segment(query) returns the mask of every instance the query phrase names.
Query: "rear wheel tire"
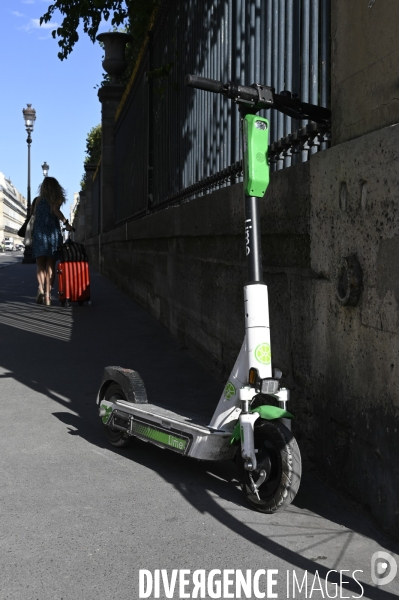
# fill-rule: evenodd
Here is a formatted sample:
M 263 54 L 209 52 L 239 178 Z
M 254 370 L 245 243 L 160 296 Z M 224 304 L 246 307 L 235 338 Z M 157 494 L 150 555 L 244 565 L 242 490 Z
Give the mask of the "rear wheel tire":
M 121 431 L 112 428 L 103 423 L 105 434 L 109 443 L 116 447 L 121 448 L 127 447 L 131 445 L 133 441 L 133 437 L 128 435 Z M 108 388 L 105 393 L 104 399 L 110 401 L 118 399 L 126 399 L 123 390 L 119 384 L 113 381 Z
M 280 422 L 263 420 L 255 423 L 254 432 L 257 466 L 255 471 L 249 472 L 244 467 L 244 461 L 241 455 L 241 446 L 237 452 L 237 465 L 244 495 L 252 507 L 258 511 L 265 513 L 272 513 L 285 508 L 294 500 L 299 488 L 302 472 L 300 451 L 296 440 L 289 429 Z M 256 484 L 262 469 L 268 474 L 266 479 L 258 488 L 259 499 L 251 487 L 250 473 Z

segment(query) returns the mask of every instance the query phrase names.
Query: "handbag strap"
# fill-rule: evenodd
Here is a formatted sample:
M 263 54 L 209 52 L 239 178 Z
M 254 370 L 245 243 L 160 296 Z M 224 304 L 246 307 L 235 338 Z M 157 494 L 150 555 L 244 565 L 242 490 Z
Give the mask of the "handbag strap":
M 33 211 L 31 211 L 31 215 L 29 216 L 34 216 L 36 214 L 36 210 L 37 204 L 40 199 L 38 196 L 37 198 L 35 198 L 32 204 L 33 206 Z

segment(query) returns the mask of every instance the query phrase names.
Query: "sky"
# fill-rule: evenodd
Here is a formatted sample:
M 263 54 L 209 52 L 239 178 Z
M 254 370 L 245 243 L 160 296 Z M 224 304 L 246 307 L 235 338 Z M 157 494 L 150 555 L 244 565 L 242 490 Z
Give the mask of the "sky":
M 33 200 L 43 178 L 41 166 L 45 161 L 50 166 L 49 175 L 56 177 L 67 193 L 68 201 L 64 211 L 69 217 L 69 206 L 72 202 L 74 192 L 79 192 L 83 171 L 87 133 L 101 121 L 101 106 L 98 99 L 96 86 L 101 83 L 103 70 L 101 65 L 103 52 L 98 43 L 93 44 L 83 30 L 79 32 L 79 40 L 70 56 L 62 62 L 57 56 L 59 47 L 56 40 L 52 38 L 51 31 L 62 23 L 62 16 L 57 12 L 51 22 L 40 28 L 39 21 L 52 0 L 0 0 L 1 29 L 0 52 L 1 100 L 0 105 L 0 170 L 26 198 L 27 194 L 27 138 L 22 111 L 29 102 L 36 111 L 36 121 L 32 135 L 31 154 L 31 196 Z M 112 28 L 109 22 L 103 23 L 99 31 L 107 31 Z

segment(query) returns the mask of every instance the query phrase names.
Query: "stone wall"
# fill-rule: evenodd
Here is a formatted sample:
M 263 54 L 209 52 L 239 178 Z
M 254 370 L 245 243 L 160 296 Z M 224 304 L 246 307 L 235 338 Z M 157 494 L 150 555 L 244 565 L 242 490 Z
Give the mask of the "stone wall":
M 264 277 L 269 288 L 273 363 L 284 371 L 284 384 L 293 390 L 291 408 L 296 415 L 295 432 L 303 452 L 316 460 L 319 470 L 332 482 L 368 506 L 384 528 L 399 536 L 399 524 L 395 489 L 399 489 L 399 467 L 397 463 L 399 416 L 398 350 L 399 228 L 397 217 L 399 188 L 398 149 L 399 126 L 392 126 L 340 145 L 314 156 L 309 162 L 272 174 L 270 187 L 262 204 L 262 238 Z M 244 332 L 243 299 L 242 289 L 246 276 L 243 231 L 244 215 L 240 184 L 174 208 L 170 208 L 129 223 L 87 241 L 88 250 L 95 265 L 101 248 L 101 271 L 124 291 L 146 308 L 210 368 L 224 378 L 228 375 L 240 347 Z M 342 257 L 356 255 L 363 272 L 363 290 L 357 306 L 343 306 L 336 300 L 336 273 Z
M 155 316 L 205 363 L 221 376 L 227 376 L 233 365 L 244 335 L 243 286 L 246 280 L 246 269 L 244 236 L 244 211 L 241 183 L 174 208 L 170 208 L 129 223 L 87 241 L 87 248 L 93 263 L 100 267 L 102 272 Z M 267 283 L 275 289 L 271 301 L 271 317 L 279 321 L 282 333 L 275 336 L 275 355 L 289 373 L 289 329 L 288 320 L 290 279 L 309 272 L 310 256 L 309 233 L 309 164 L 304 164 L 274 175 L 271 189 L 262 206 L 263 259 Z M 102 262 L 98 265 L 98 252 L 100 242 Z
M 303 333 L 308 359 L 305 378 L 300 380 L 305 389 L 311 390 L 312 401 L 310 406 L 313 435 L 319 452 L 315 454 L 321 470 L 329 470 L 336 480 L 357 498 L 368 505 L 386 529 L 399 535 L 397 492 L 399 488 L 398 441 L 399 417 L 399 346 L 398 329 L 399 275 L 399 171 L 398 158 L 399 125 L 386 128 L 333 148 L 314 157 L 311 162 L 311 213 L 310 217 L 311 265 L 320 277 L 309 282 L 308 293 L 311 302 Z M 336 284 L 335 274 L 342 257 L 356 253 L 363 272 L 363 291 L 358 306 L 340 306 L 334 297 Z
M 399 3 L 395 0 L 376 0 L 369 9 L 369 0 L 350 1 L 346 0 L 334 0 L 331 4 L 332 79 L 331 84 L 332 134 L 333 144 L 338 144 L 395 123 L 399 122 L 399 79 L 397 69 L 399 58 L 399 37 L 397 33 L 399 18 Z
M 398 347 L 399 255 L 398 193 L 399 79 L 397 73 L 399 41 L 396 30 L 399 19 L 399 1 L 381 0 L 356 2 L 332 1 L 332 76 L 331 95 L 333 148 L 312 156 L 310 161 L 272 174 L 270 186 L 263 203 L 261 216 L 264 278 L 269 288 L 273 364 L 284 371 L 283 383 L 292 390 L 291 410 L 296 414 L 294 429 L 303 453 L 311 455 L 328 480 L 368 506 L 382 527 L 399 538 L 397 492 L 399 488 L 398 441 L 399 418 Z M 227 377 L 239 350 L 244 333 L 243 288 L 246 277 L 243 228 L 244 218 L 241 184 L 117 227 L 113 225 L 112 168 L 102 183 L 102 235 L 92 237 L 86 218 L 86 244 L 93 264 L 158 319 L 205 364 L 222 378 Z M 356 257 L 364 276 L 359 301 L 354 305 L 343 305 L 336 299 L 338 267 L 346 256 Z M 112 113 L 108 99 L 103 97 L 103 117 L 110 124 L 102 161 L 113 163 Z M 85 213 L 91 212 L 91 182 L 86 188 Z

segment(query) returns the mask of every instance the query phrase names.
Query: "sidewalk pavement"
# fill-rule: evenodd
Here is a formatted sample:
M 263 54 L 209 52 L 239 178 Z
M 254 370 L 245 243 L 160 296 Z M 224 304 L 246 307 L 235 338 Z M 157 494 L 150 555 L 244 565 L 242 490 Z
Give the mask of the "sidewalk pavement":
M 139 598 L 139 570 L 171 569 L 210 569 L 278 570 L 273 590 L 278 598 L 369 598 L 373 600 L 399 598 L 399 575 L 388 585 L 376 587 L 371 578 L 371 556 L 378 551 L 388 551 L 398 559 L 399 544 L 381 533 L 357 506 L 320 483 L 308 465 L 304 465 L 304 476 L 296 500 L 286 511 L 268 516 L 250 510 L 240 492 L 233 463 L 197 462 L 138 441 L 128 450 L 113 449 L 105 440 L 95 401 L 105 365 L 119 365 L 137 370 L 143 378 L 150 399 L 210 416 L 224 386 L 197 363 L 173 337 L 153 318 L 99 274 L 92 272 L 92 307 L 36 306 L 35 265 L 16 264 L 0 269 L 0 401 L 2 405 L 0 447 L 1 489 L 1 571 L 0 600 L 102 600 Z M 329 570 L 341 571 L 342 584 L 335 588 Z M 185 596 L 177 591 L 172 598 L 191 597 L 188 583 Z M 161 585 L 160 598 L 167 598 Z M 295 582 L 304 583 L 301 592 Z

